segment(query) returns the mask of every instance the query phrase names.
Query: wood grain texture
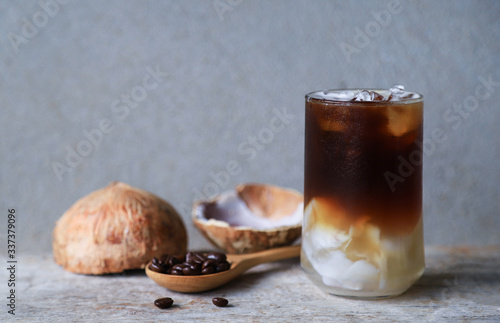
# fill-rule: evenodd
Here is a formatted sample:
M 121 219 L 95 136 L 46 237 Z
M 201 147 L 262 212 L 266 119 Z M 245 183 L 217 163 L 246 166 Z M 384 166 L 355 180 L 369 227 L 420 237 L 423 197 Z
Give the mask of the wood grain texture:
M 16 318 L 31 321 L 90 321 L 94 322 L 137 321 L 145 322 L 162 321 L 274 322 L 379 321 L 399 322 L 485 321 L 500 321 L 500 247 L 479 248 L 465 247 L 459 248 L 427 247 L 426 252 L 427 269 L 423 277 L 406 293 L 396 298 L 372 301 L 348 299 L 325 294 L 312 284 L 302 272 L 298 259 L 281 261 L 255 267 L 231 283 L 216 290 L 198 294 L 185 294 L 172 292 L 156 284 L 141 271 L 105 276 L 90 276 L 74 274 L 65 271 L 54 263 L 50 255 L 40 256 L 23 256 L 18 259 L 16 290 L 17 301 Z M 161 297 L 172 297 L 175 303 L 170 309 L 160 310 L 153 305 L 154 300 Z M 228 298 L 230 306 L 219 308 L 212 304 L 211 299 L 218 296 Z M 0 315 L 0 322 L 11 318 L 5 306 Z M 4 269 L 2 276 L 4 281 L 8 280 Z

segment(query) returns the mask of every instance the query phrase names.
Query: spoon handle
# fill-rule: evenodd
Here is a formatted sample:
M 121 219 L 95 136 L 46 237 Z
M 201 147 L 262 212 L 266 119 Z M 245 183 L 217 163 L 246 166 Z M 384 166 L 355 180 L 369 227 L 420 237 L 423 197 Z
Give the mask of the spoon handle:
M 232 259 L 240 262 L 240 267 L 244 267 L 243 271 L 263 263 L 292 258 L 300 256 L 301 245 L 295 245 L 293 246 L 283 247 L 279 248 L 271 249 L 250 254 L 244 255 L 239 255 Z

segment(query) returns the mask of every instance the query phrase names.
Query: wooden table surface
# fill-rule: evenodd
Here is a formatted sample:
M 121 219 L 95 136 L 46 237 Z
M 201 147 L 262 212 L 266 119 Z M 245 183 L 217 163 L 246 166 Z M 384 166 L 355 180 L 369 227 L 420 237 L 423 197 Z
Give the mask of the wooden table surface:
M 89 276 L 73 274 L 65 271 L 54 263 L 51 255 L 38 256 L 20 255 L 16 266 L 16 316 L 10 315 L 5 301 L 9 291 L 7 284 L 9 274 L 7 270 L 2 270 L 3 302 L 0 321 L 12 320 L 50 322 L 115 322 L 122 321 L 156 322 L 160 321 L 177 322 L 207 321 L 212 322 L 328 322 L 372 321 L 415 322 L 456 322 L 463 321 L 500 322 L 500 247 L 473 247 L 451 248 L 434 246 L 426 248 L 426 273 L 407 293 L 395 298 L 382 300 L 354 300 L 325 294 L 310 282 L 301 270 L 298 259 L 282 261 L 258 266 L 247 272 L 236 281 L 216 290 L 198 294 L 185 294 L 173 292 L 157 285 L 141 271 L 127 272 L 123 274 L 100 276 Z M 174 306 L 164 311 L 153 306 L 153 301 L 160 297 L 170 297 L 174 299 Z M 217 295 L 229 299 L 230 306 L 223 308 L 215 307 L 210 300 Z M 2 258 L 3 262 L 7 268 L 7 259 Z

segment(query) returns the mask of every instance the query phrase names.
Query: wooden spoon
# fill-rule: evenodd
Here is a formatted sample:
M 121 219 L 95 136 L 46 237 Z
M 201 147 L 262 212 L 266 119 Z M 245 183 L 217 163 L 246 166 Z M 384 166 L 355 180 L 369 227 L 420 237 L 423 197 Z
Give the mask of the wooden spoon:
M 227 255 L 227 259 L 231 266 L 229 270 L 218 273 L 206 275 L 192 275 L 188 276 L 157 273 L 149 269 L 150 261 L 146 266 L 145 270 L 148 277 L 155 281 L 156 283 L 173 291 L 189 293 L 193 293 L 207 291 L 221 286 L 234 279 L 249 269 L 255 266 L 263 263 L 286 259 L 300 256 L 300 245 L 271 249 L 254 253 L 237 255 L 233 254 Z

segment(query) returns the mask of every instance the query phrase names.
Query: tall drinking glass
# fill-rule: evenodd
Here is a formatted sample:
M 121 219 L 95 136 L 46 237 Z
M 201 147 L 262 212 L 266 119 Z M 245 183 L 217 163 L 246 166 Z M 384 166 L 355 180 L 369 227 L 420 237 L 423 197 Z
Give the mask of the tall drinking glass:
M 312 92 L 306 95 L 304 215 L 301 265 L 310 279 L 328 293 L 349 297 L 374 298 L 395 296 L 404 292 L 422 275 L 425 268 L 422 219 L 422 176 L 423 96 L 417 93 L 405 91 L 401 85 L 387 90 L 333 90 Z

